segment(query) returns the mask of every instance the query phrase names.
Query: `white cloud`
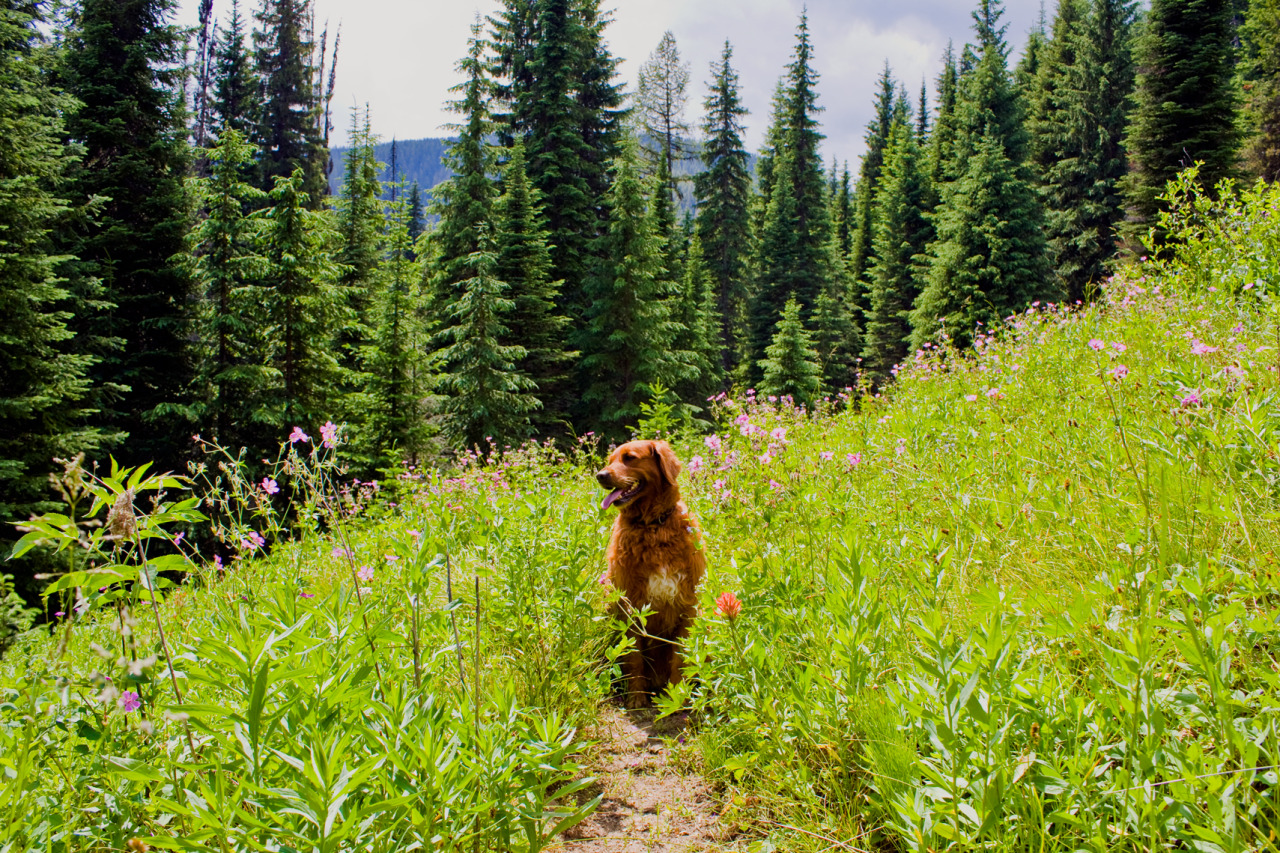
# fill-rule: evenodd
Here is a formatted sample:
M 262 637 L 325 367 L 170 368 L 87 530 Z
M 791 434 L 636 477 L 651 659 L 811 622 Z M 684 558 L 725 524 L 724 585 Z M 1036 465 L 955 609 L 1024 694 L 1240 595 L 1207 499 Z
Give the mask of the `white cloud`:
M 454 119 L 442 108 L 458 78 L 453 67 L 463 54 L 475 14 L 488 15 L 500 7 L 497 1 L 479 3 L 450 0 L 315 0 L 318 28 L 328 21 L 331 31 L 342 25 L 335 106 L 338 141 L 345 140 L 348 109 L 369 103 L 376 132 L 383 137 L 412 138 L 443 135 L 442 126 Z M 886 59 L 914 100 L 923 75 L 932 85 L 948 38 L 961 46 L 970 36 L 970 3 L 965 0 L 857 0 L 813 0 L 807 5 L 819 86 L 826 159 L 849 160 L 853 169 L 862 148 L 863 128 L 870 119 L 875 81 Z M 725 38 L 731 41 L 749 115 L 747 140 L 753 149 L 762 140 L 774 87 L 791 58 L 795 29 L 804 3 L 795 0 L 615 0 L 613 24 L 605 31 L 611 51 L 622 60 L 619 76 L 631 89 L 637 69 L 669 28 L 692 70 L 689 121 L 696 125 L 712 60 L 718 60 Z M 1039 15 L 1040 0 L 1006 0 L 1008 36 L 1016 54 Z M 198 0 L 180 0 L 179 23 L 194 25 Z M 231 0 L 215 0 L 215 15 L 225 15 Z M 256 0 L 241 0 L 245 9 L 256 7 Z

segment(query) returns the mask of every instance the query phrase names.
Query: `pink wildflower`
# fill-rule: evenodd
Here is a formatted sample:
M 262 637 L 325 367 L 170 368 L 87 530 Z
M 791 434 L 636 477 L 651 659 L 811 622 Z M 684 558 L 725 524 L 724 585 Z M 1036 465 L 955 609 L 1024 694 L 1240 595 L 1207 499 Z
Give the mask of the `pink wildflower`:
M 722 440 L 718 434 L 713 434 L 708 436 L 704 439 L 704 443 L 709 450 L 713 452 L 719 452 L 722 446 Z
M 331 421 L 327 421 L 321 428 L 321 433 L 324 446 L 329 449 L 335 448 L 337 443 L 337 435 L 338 427 Z
M 976 402 L 979 396 L 975 394 L 970 394 L 965 396 L 965 400 L 969 402 Z
M 273 495 L 279 493 L 280 490 L 277 482 L 273 479 L 264 477 L 260 484 L 261 489 L 268 495 Z
M 787 431 L 785 427 L 778 427 L 771 431 L 771 438 L 777 441 L 786 442 L 786 433 Z
M 1129 368 L 1123 364 L 1118 364 L 1107 373 L 1117 380 L 1122 380 L 1129 374 Z
M 993 398 L 998 399 L 1004 397 L 1003 393 L 999 389 L 995 388 L 989 388 L 984 394 L 989 398 Z
M 783 485 L 776 481 L 777 480 L 769 479 L 769 488 L 776 492 L 781 492 L 783 489 Z
M 703 458 L 699 455 L 694 455 L 689 461 L 688 466 L 688 470 L 690 474 L 696 473 L 702 469 L 703 465 Z
M 1113 349 L 1120 353 L 1126 352 L 1127 347 L 1124 343 L 1118 342 L 1113 342 L 1111 345 Z
M 241 540 L 241 546 L 243 550 L 253 551 L 260 547 L 265 543 L 265 539 L 256 531 L 250 531 L 245 538 Z
M 735 425 L 741 426 L 749 423 L 750 418 L 745 412 L 737 417 L 734 421 Z
M 117 706 L 127 713 L 136 711 L 140 709 L 142 705 L 139 694 L 135 691 L 130 690 L 122 692 L 117 699 Z
M 344 559 L 350 557 L 351 553 L 347 549 L 340 547 L 334 547 L 331 552 L 331 556 L 337 559 Z
M 1191 348 L 1192 355 L 1202 355 L 1212 353 L 1218 351 L 1218 347 L 1212 347 L 1198 340 L 1195 340 Z
M 763 465 L 768 465 L 773 461 L 773 457 L 768 451 L 758 457 L 759 462 Z
M 834 456 L 834 452 L 830 451 L 823 451 L 819 454 L 822 461 L 831 461 Z
M 1105 342 L 1100 339 L 1095 338 L 1088 341 L 1088 346 L 1095 351 L 1101 351 L 1105 346 Z
M 605 568 L 599 579 L 599 585 L 611 585 L 610 571 L 608 568 Z
M 742 602 L 731 592 L 724 592 L 716 599 L 716 607 L 717 613 L 732 622 L 740 615 L 742 608 Z
M 301 442 L 306 443 L 310 441 L 310 437 L 299 426 L 295 426 L 289 436 L 288 439 L 291 444 Z
M 846 454 L 846 462 L 851 466 L 856 466 L 861 464 L 863 460 L 860 451 L 855 453 L 850 453 Z
M 374 571 L 369 565 L 361 565 L 356 573 L 357 578 L 362 581 L 371 581 L 374 576 Z
M 1203 401 L 1197 390 L 1191 390 L 1179 400 L 1181 407 L 1185 408 L 1202 405 Z

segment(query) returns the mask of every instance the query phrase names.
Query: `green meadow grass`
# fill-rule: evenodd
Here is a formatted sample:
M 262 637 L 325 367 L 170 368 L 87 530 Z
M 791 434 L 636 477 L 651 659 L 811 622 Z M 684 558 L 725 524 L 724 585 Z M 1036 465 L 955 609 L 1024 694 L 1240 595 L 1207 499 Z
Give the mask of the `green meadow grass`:
M 691 708 L 692 726 L 677 759 L 711 779 L 722 804 L 727 844 L 750 850 L 1277 850 L 1280 802 L 1280 528 L 1280 190 L 1249 190 L 1215 203 L 1187 183 L 1175 187 L 1180 252 L 1122 271 L 1089 307 L 1033 306 L 964 357 L 945 348 L 916 355 L 885 394 L 831 402 L 811 413 L 748 393 L 713 402 L 716 434 L 672 436 L 684 464 L 683 493 L 705 530 L 709 569 L 683 684 L 659 709 Z M 136 478 L 137 531 L 111 540 L 109 530 L 50 518 L 43 536 L 64 543 L 70 574 L 49 606 L 65 612 L 52 632 L 26 634 L 0 663 L 0 850 L 121 850 L 134 838 L 156 848 L 198 850 L 539 850 L 592 809 L 589 735 L 624 645 L 603 612 L 612 591 L 600 582 L 609 523 L 592 476 L 601 452 L 588 438 L 569 454 L 535 444 L 443 472 L 408 469 L 372 500 L 338 474 L 331 450 L 313 440 L 283 445 L 273 498 L 214 449 L 199 480 L 214 499 L 195 508 L 181 484 Z M 149 556 L 183 524 L 211 525 L 239 557 L 199 568 L 157 600 L 173 557 Z M 103 520 L 127 480 L 93 481 L 77 512 Z M 717 612 L 715 599 L 729 591 L 743 603 L 735 618 Z

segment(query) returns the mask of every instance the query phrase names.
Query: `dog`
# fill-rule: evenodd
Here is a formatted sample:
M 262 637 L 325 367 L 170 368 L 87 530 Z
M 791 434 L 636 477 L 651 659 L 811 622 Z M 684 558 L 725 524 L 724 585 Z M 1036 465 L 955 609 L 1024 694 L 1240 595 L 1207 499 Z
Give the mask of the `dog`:
M 680 497 L 676 481 L 682 466 L 666 441 L 630 441 L 615 449 L 595 478 L 608 492 L 601 509 L 618 508 L 607 552 L 607 578 L 622 593 L 614 614 L 629 622 L 628 633 L 636 643 L 623 662 L 627 708 L 644 708 L 660 688 L 681 682 L 681 646 L 696 613 L 697 589 L 706 569 L 699 528 Z M 651 609 L 645 620 L 637 617 L 646 606 Z

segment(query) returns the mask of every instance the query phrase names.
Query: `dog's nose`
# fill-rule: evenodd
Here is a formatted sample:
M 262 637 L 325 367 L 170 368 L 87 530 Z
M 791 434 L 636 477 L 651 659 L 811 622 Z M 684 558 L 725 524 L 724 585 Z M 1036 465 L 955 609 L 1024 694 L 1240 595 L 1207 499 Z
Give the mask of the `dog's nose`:
M 609 487 L 611 478 L 609 473 L 605 468 L 596 473 L 596 478 L 600 485 L 605 487 Z

